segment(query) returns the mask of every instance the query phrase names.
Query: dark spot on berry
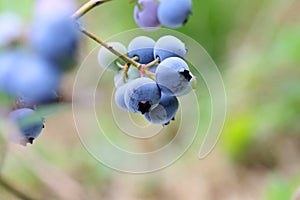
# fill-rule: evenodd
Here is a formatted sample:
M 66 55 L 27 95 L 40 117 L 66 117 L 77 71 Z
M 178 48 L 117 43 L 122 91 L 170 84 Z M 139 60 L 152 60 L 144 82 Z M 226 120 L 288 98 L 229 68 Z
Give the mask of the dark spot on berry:
M 189 18 L 187 18 L 183 21 L 183 25 L 185 25 L 188 21 Z
M 192 77 L 189 70 L 184 70 L 178 73 L 182 74 L 185 78 L 185 79 L 189 81 L 193 78 Z
M 143 114 L 149 111 L 149 110 L 151 106 L 149 102 L 150 101 L 141 101 L 143 102 L 139 102 L 138 105 L 138 110 Z
M 174 116 L 171 120 L 175 121 L 175 117 Z
M 34 138 L 33 137 L 29 137 L 27 140 L 28 143 L 33 144 Z
M 165 126 L 170 124 L 170 120 L 169 122 L 167 122 L 164 124 L 162 125 Z

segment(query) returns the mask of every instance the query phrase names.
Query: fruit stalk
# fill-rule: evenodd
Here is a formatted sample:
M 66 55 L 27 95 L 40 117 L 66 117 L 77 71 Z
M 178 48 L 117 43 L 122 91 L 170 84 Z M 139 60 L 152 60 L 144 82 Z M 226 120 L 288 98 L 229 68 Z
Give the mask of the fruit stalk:
M 141 64 L 125 55 L 116 50 L 112 47 L 106 43 L 106 42 L 94 34 L 90 32 L 83 27 L 79 25 L 79 30 L 88 37 L 92 39 L 103 46 L 104 47 L 110 51 L 114 54 L 119 57 L 127 63 L 129 63 L 131 64 L 139 69 L 141 66 Z
M 77 10 L 71 17 L 76 20 L 80 18 L 94 8 L 106 2 L 110 1 L 112 0 L 91 0 L 89 1 Z

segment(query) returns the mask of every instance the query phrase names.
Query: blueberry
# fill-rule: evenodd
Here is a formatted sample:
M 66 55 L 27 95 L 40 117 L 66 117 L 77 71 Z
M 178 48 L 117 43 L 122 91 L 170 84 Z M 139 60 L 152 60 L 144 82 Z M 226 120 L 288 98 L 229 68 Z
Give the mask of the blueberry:
M 17 15 L 13 13 L 7 12 L 3 12 L 5 13 L 1 13 L 0 18 L 0 46 L 6 46 L 17 40 L 21 37 L 22 31 L 22 22 L 21 18 Z
M 39 0 L 35 2 L 34 14 L 35 18 L 47 18 L 51 16 L 52 18 L 57 17 L 68 17 L 73 13 L 76 11 L 76 7 L 77 7 L 74 1 L 74 0 Z
M 47 105 L 57 103 L 61 101 L 61 97 L 58 92 L 53 90 L 54 91 L 50 91 L 47 95 L 47 98 L 42 99 L 38 101 L 33 99 L 27 98 L 26 96 L 18 95 L 16 98 L 15 103 L 15 107 L 18 108 L 30 108 L 35 109 L 35 108 L 43 105 Z
M 161 37 L 156 43 L 156 44 L 154 48 L 154 56 L 155 58 L 159 57 L 160 58 L 160 62 L 164 60 L 169 57 L 179 57 L 183 59 L 185 58 L 187 51 L 187 50 L 184 43 L 182 41 L 175 37 L 170 35 L 168 35 Z
M 129 83 L 125 84 L 117 88 L 115 94 L 115 102 L 116 104 L 119 108 L 124 110 L 128 110 L 127 106 L 126 106 L 124 98 L 125 94 L 128 84 Z
M 148 68 L 148 71 L 154 73 L 155 73 L 158 65 L 156 64 Z
M 124 98 L 127 108 L 132 112 L 142 113 L 143 114 L 149 111 L 150 107 L 155 105 L 158 104 L 161 96 L 161 93 L 159 88 L 156 83 L 156 82 L 149 78 L 142 77 L 129 82 L 125 93 L 125 98 Z
M 17 127 L 18 127 L 21 134 L 21 138 L 18 138 L 20 143 L 26 146 L 27 142 L 32 144 L 34 139 L 36 139 L 40 134 L 44 126 L 44 119 L 40 117 L 36 116 L 35 111 L 29 108 L 22 108 L 13 111 L 9 113 L 9 119 L 16 123 Z
M 49 0 L 41 0 L 39 4 L 37 13 L 33 22 L 30 37 L 30 41 L 33 47 L 39 55 L 58 66 L 62 71 L 70 70 L 76 65 L 77 61 L 80 36 L 78 30 L 77 23 L 68 16 L 69 11 L 74 9 L 67 7 L 70 6 L 67 2 L 54 0 L 52 2 Z
M 174 119 L 175 116 L 178 109 L 178 101 L 176 97 L 174 96 L 170 96 L 163 94 L 162 95 L 159 103 L 157 106 L 153 107 L 144 115 L 146 119 L 150 122 L 154 124 L 160 124 L 165 125 L 169 124 L 170 120 Z
M 33 102 L 38 102 L 46 100 L 50 97 L 51 98 L 53 91 L 57 91 L 60 81 L 60 74 L 57 70 L 57 68 L 48 62 L 37 56 L 31 55 L 24 53 L 17 53 L 17 60 L 14 60 L 13 68 L 9 72 L 6 77 L 5 82 L 9 94 L 15 96 L 22 96 L 29 99 Z
M 136 56 L 138 57 L 138 59 L 137 61 L 142 64 L 146 64 L 154 60 L 154 56 L 153 54 L 155 43 L 156 42 L 152 39 L 148 37 L 144 36 L 140 36 L 135 38 L 129 43 L 128 48 L 128 56 L 132 58 Z
M 159 2 L 156 0 L 139 0 L 137 5 L 135 6 L 134 11 L 134 19 L 136 23 L 139 27 L 147 30 L 150 29 L 156 28 L 160 26 L 160 23 L 157 16 L 158 6 L 159 8 Z
M 182 94 L 186 89 L 189 85 L 189 83 L 193 76 L 192 75 L 189 70 L 189 68 L 186 62 L 180 58 L 176 57 L 170 57 L 165 60 L 158 65 L 156 72 L 156 80 L 162 92 L 168 95 L 172 95 L 176 96 Z
M 116 65 L 116 61 L 118 61 L 118 56 L 117 56 L 104 47 L 102 47 L 99 49 L 98 56 L 98 62 L 100 66 L 106 70 L 111 71 L 117 71 L 121 69 Z M 109 42 L 108 45 L 112 47 L 121 53 L 126 54 L 127 52 L 127 51 L 126 47 L 122 44 L 118 42 Z
M 123 74 L 123 70 L 121 70 L 115 74 L 114 77 L 114 84 L 116 88 L 117 88 L 123 85 L 124 83 L 122 79 Z
M 128 82 L 135 79 L 140 77 L 140 72 L 137 68 L 132 66 L 132 67 L 129 68 L 127 73 L 127 77 L 125 78 L 125 82 Z M 120 70 L 114 77 L 114 83 L 116 88 L 117 88 L 123 85 L 124 84 L 123 79 L 123 75 L 124 71 L 122 70 Z
M 180 27 L 188 21 L 189 15 L 193 12 L 191 11 L 192 5 L 192 1 L 190 0 L 161 0 L 158 10 L 158 18 L 161 24 L 167 27 L 172 28 L 176 28 Z
M 9 82 L 8 78 L 8 74 L 12 73 L 15 71 L 15 67 L 16 63 L 19 58 L 18 53 L 17 53 L 13 51 L 9 51 L 1 53 L 0 58 L 0 92 L 5 93 L 9 93 L 8 82 Z

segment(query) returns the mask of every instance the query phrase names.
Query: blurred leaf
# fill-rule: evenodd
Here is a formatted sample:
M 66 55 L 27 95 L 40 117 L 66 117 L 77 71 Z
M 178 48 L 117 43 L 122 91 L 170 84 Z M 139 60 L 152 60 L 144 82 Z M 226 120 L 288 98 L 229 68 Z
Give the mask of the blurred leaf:
M 234 116 L 230 120 L 224 128 L 222 138 L 222 143 L 228 152 L 231 157 L 238 159 L 238 158 L 243 156 L 245 152 L 246 149 L 251 145 L 251 141 L 252 141 L 254 137 L 253 132 L 255 125 L 254 120 L 255 120 L 254 116 L 249 113 L 242 113 L 238 115 Z
M 139 1 L 137 0 L 129 0 L 129 3 L 137 3 Z
M 287 178 L 284 178 L 277 175 L 275 175 L 270 177 L 267 183 L 266 189 L 265 200 L 288 200 L 292 198 L 293 194 L 296 190 L 297 186 L 297 182 L 299 182 L 299 179 L 298 181 L 293 178 L 291 179 L 293 180 L 287 180 Z

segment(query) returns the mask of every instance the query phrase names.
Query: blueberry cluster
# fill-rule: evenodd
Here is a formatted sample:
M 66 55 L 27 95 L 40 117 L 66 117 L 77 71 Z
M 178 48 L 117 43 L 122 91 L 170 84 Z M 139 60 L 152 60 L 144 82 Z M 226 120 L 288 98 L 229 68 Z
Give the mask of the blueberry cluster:
M 70 18 L 71 13 L 74 12 L 74 3 L 70 0 L 61 1 L 59 0 L 41 0 L 36 3 L 33 22 L 29 30 L 23 31 L 20 18 L 14 14 L 5 14 L 0 16 L 0 27 L 3 27 L 1 23 L 10 23 L 8 30 L 1 30 L 0 39 L 0 93 L 13 99 L 15 103 L 13 110 L 9 115 L 10 119 L 15 122 L 21 133 L 19 142 L 25 145 L 32 142 L 40 133 L 43 127 L 44 121 L 43 117 L 36 117 L 36 113 L 35 109 L 42 105 L 58 101 L 59 97 L 59 87 L 63 74 L 75 66 L 79 41 L 79 34 L 75 21 Z M 28 120 L 34 118 L 35 120 Z
M 196 79 L 191 73 L 188 65 L 184 59 L 187 53 L 186 45 L 175 36 L 167 35 L 160 38 L 156 41 L 146 36 L 139 36 L 133 39 L 126 48 L 123 44 L 116 42 L 108 43 L 112 46 L 136 61 L 141 65 L 135 67 L 129 63 L 124 63 L 116 56 L 103 47 L 101 47 L 98 54 L 98 58 L 100 66 L 109 71 L 116 71 L 114 78 L 115 87 L 117 88 L 115 94 L 115 102 L 118 107 L 127 111 L 143 114 L 148 121 L 154 124 L 158 124 L 167 125 L 175 116 L 179 105 L 177 97 L 189 93 L 192 89 L 191 82 Z
M 180 27 L 185 24 L 188 20 L 189 16 L 192 12 L 192 0 L 159 0 L 161 1 L 155 0 L 138 0 L 137 4 L 134 9 L 134 17 L 136 24 L 140 27 L 144 29 L 153 28 L 157 28 L 162 25 L 171 28 L 176 28 Z

